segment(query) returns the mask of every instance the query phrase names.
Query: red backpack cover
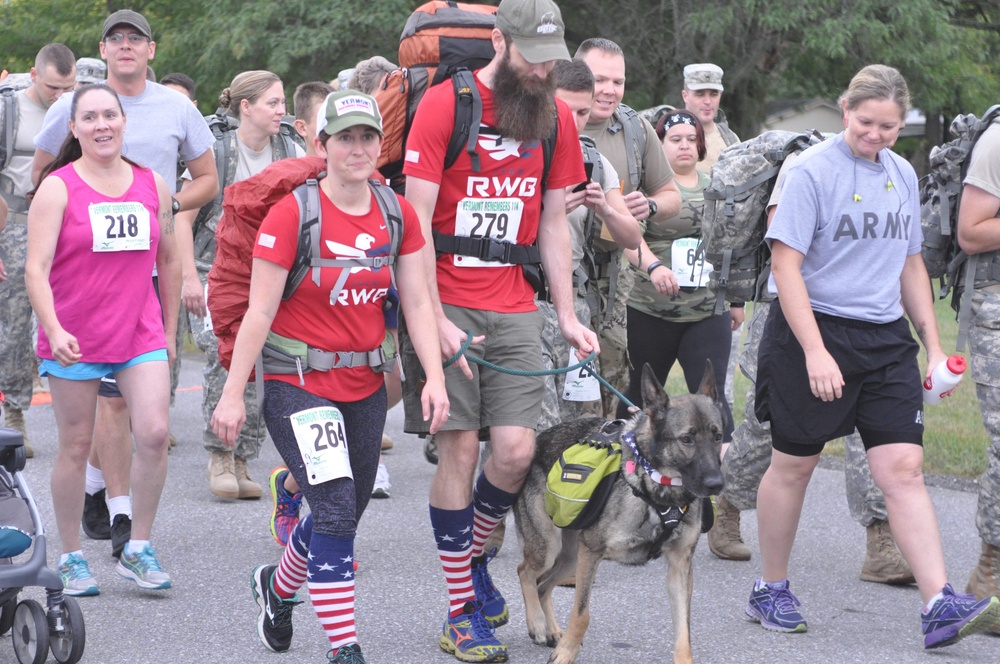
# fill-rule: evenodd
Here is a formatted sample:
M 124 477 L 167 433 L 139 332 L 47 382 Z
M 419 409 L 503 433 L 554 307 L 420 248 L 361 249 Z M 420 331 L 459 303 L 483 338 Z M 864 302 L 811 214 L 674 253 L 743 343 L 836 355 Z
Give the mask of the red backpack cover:
M 208 305 L 215 335 L 218 340 L 218 351 L 221 364 L 229 370 L 236 336 L 248 307 L 253 251 L 259 227 L 270 208 L 310 178 L 315 178 L 326 169 L 326 161 L 318 156 L 277 160 L 255 176 L 225 187 L 222 216 L 216 228 L 216 257 L 208 276 Z

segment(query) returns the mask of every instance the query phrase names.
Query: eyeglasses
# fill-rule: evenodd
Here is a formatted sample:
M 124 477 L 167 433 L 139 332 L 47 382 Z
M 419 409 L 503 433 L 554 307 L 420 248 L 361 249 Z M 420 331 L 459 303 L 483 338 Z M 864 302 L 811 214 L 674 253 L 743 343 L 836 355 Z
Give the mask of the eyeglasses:
M 109 34 L 104 38 L 107 43 L 120 44 L 124 42 L 127 37 L 129 43 L 133 45 L 139 45 L 139 44 L 150 41 L 147 37 L 138 33 L 130 33 L 126 36 L 125 34 L 118 32 Z

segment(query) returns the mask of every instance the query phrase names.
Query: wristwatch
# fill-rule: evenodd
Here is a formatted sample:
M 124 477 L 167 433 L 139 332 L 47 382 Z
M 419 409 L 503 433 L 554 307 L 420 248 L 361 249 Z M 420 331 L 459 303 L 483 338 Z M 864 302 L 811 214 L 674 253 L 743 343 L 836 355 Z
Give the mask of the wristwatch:
M 649 209 L 648 219 L 656 215 L 658 208 L 656 202 L 651 198 L 647 198 L 648 206 L 648 211 Z
M 181 205 L 179 201 L 175 198 L 171 196 L 171 205 L 172 213 L 176 215 L 181 209 Z

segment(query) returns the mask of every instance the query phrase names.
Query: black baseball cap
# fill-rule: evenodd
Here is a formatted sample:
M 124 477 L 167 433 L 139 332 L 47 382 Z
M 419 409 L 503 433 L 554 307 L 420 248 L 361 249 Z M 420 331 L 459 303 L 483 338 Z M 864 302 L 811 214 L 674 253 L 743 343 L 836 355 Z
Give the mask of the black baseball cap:
M 148 39 L 152 41 L 152 36 L 149 22 L 139 13 L 129 9 L 124 9 L 111 14 L 104 22 L 102 34 L 102 40 L 106 39 L 115 27 L 122 25 L 126 25 L 135 29 Z

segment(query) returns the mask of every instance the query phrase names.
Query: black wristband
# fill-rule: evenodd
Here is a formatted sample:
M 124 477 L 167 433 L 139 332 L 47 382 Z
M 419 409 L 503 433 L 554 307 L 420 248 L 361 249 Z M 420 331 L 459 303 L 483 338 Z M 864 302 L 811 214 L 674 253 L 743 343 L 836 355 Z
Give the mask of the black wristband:
M 647 270 L 647 275 L 651 276 L 652 271 L 661 266 L 663 264 L 658 260 L 656 260 L 648 266 Z

